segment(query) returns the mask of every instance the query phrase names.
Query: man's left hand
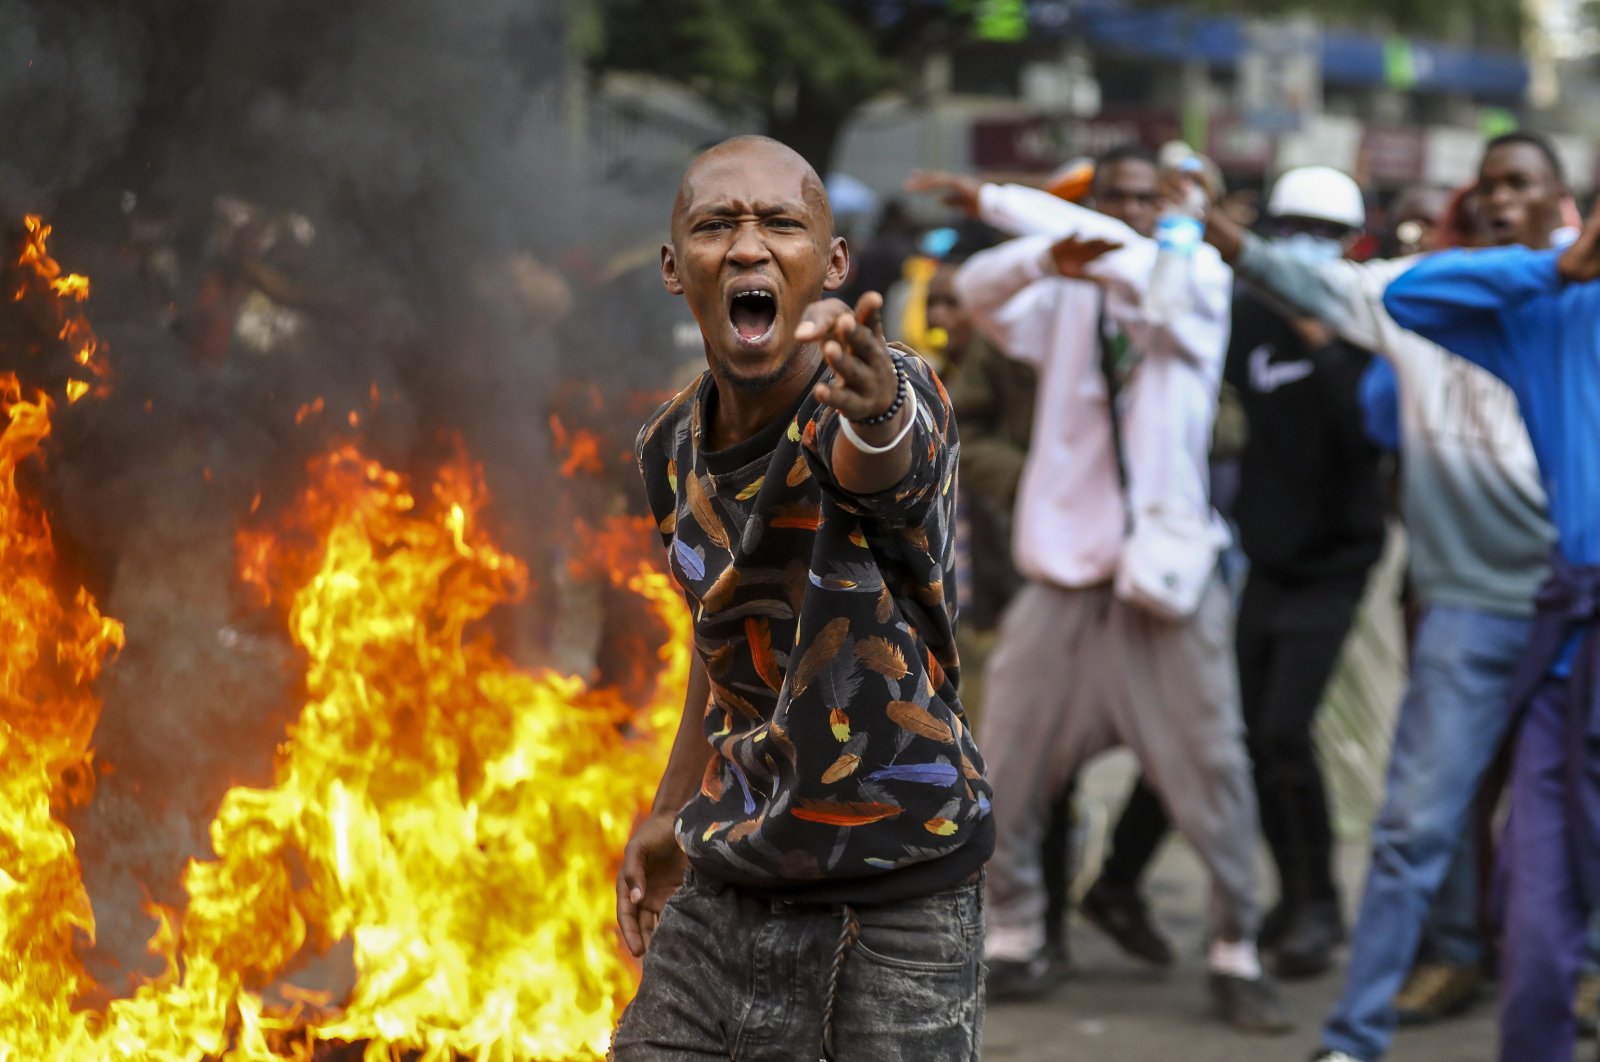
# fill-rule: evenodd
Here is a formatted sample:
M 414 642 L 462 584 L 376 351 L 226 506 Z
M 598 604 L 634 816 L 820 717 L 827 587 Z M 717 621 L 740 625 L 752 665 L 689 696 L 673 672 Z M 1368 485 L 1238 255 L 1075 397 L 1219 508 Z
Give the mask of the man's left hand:
M 894 402 L 898 394 L 899 383 L 893 360 L 888 350 L 881 323 L 882 296 L 874 291 L 861 295 L 853 312 L 839 299 L 824 300 L 809 307 L 796 331 L 796 338 L 802 342 L 820 341 L 823 358 L 834 372 L 833 381 L 817 383 L 814 394 L 818 401 L 835 409 L 848 419 L 857 421 L 881 414 Z

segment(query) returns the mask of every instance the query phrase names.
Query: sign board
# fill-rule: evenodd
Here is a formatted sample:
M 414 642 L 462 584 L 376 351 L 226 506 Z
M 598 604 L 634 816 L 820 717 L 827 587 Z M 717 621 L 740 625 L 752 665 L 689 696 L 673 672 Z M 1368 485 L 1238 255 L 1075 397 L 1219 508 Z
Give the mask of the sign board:
M 1321 35 L 1314 21 L 1302 17 L 1252 21 L 1247 26 L 1247 46 L 1238 68 L 1238 110 L 1246 125 L 1266 133 L 1279 134 L 1300 130 L 1322 110 Z
M 1421 129 L 1374 127 L 1369 126 L 1362 130 L 1356 176 L 1364 183 L 1384 185 L 1408 185 L 1422 180 L 1425 173 L 1426 151 L 1426 139 Z
M 1113 148 L 1129 143 L 1160 144 L 1179 137 L 1182 125 L 1177 114 L 1165 110 L 1130 108 L 1105 108 L 1093 117 L 1083 118 L 1060 114 L 974 120 L 971 129 L 971 164 L 976 170 L 998 172 L 1049 172 L 1075 156 L 1097 156 Z

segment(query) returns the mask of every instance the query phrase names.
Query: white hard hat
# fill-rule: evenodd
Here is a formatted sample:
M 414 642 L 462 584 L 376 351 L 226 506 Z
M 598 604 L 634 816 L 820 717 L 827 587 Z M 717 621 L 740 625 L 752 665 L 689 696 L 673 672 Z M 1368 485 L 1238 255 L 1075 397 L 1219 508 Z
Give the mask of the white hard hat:
M 1366 220 L 1365 204 L 1360 188 L 1350 176 L 1334 168 L 1325 166 L 1306 166 L 1288 170 L 1278 178 L 1271 191 L 1266 210 L 1268 217 L 1294 216 L 1323 220 L 1358 229 L 1364 227 Z

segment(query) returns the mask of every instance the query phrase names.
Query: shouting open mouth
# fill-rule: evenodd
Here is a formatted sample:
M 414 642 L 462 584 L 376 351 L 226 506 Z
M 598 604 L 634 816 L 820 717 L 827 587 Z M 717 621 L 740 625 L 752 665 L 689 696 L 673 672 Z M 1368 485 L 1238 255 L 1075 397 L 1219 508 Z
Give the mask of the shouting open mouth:
M 734 292 L 729 304 L 729 318 L 740 345 L 749 348 L 758 348 L 764 345 L 774 333 L 778 315 L 778 309 L 774 293 L 761 288 L 743 288 Z

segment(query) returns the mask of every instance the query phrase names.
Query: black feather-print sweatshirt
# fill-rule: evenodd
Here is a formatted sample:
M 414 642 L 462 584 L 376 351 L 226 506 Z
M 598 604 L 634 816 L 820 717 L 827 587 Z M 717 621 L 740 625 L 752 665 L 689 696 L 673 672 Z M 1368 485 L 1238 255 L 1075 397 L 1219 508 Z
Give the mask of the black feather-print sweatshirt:
M 919 357 L 900 353 L 917 400 L 912 467 L 901 484 L 875 495 L 853 495 L 840 488 L 831 470 L 832 446 L 841 426 L 838 413 L 806 393 L 795 409 L 751 438 L 722 451 L 705 451 L 702 429 L 716 403 L 716 387 L 708 372 L 656 412 L 638 435 L 636 454 L 651 508 L 692 613 L 696 650 L 712 682 L 704 729 L 714 751 L 699 792 L 676 818 L 677 838 L 697 873 L 798 902 L 864 904 L 924 896 L 972 877 L 994 849 L 989 783 L 957 695 L 953 556 L 957 434 L 945 389 Z

